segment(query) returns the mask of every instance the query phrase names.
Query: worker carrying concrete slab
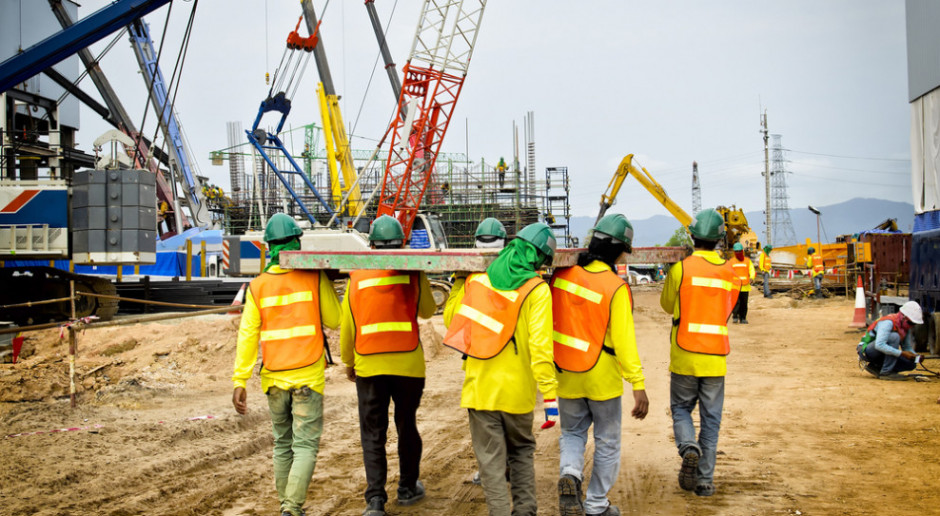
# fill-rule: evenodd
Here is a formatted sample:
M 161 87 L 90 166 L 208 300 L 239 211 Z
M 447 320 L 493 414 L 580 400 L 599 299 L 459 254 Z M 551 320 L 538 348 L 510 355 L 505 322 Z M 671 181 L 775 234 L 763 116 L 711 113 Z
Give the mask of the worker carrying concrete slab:
M 732 314 L 734 323 L 747 324 L 748 299 L 751 288 L 751 282 L 755 277 L 755 272 L 753 261 L 745 255 L 743 246 L 739 241 L 733 245 L 734 256 L 729 260 L 742 285 L 740 293 Z
M 302 516 L 308 487 L 315 468 L 320 439 L 323 427 L 323 396 L 325 380 L 324 336 L 322 326 L 337 328 L 340 323 L 340 303 L 331 281 L 323 271 L 294 270 L 280 269 L 279 252 L 299 249 L 302 231 L 290 216 L 275 213 L 266 225 L 264 239 L 270 248 L 271 260 L 264 272 L 251 281 L 246 296 L 239 329 L 233 378 L 234 388 L 232 401 L 237 413 L 243 415 L 248 412 L 246 386 L 257 360 L 259 344 L 262 352 L 261 388 L 266 395 L 272 422 L 274 438 L 273 458 L 275 483 L 282 516 Z
M 680 487 L 701 496 L 711 496 L 716 492 L 713 479 L 725 390 L 726 358 L 730 351 L 727 322 L 739 296 L 741 281 L 732 268 L 714 249 L 727 233 L 722 216 L 715 209 L 707 209 L 698 213 L 689 228 L 694 244 L 694 254 L 671 266 L 660 299 L 662 309 L 673 316 L 670 358 L 670 402 L 675 442 L 682 460 L 678 478 Z M 700 430 L 697 440 L 692 415 L 695 404 L 699 404 Z
M 634 402 L 632 417 L 642 420 L 646 417 L 649 405 L 634 332 L 632 295 L 626 282 L 614 272 L 617 260 L 622 254 L 632 252 L 633 227 L 623 214 L 607 214 L 592 229 L 588 250 L 579 257 L 578 266 L 556 269 L 550 281 L 554 322 L 553 343 L 558 383 L 558 406 L 560 417 L 560 478 L 558 482 L 560 514 L 619 516 L 621 511 L 606 497 L 619 475 L 621 451 L 623 379 L 631 383 Z M 595 445 L 592 470 L 585 498 L 582 503 L 582 483 L 584 479 L 585 452 L 589 429 L 592 425 Z
M 419 271 L 375 270 L 357 270 L 350 273 L 343 301 L 340 338 L 341 356 L 346 368 L 347 379 L 356 383 L 361 440 L 367 485 L 364 495 L 367 505 L 363 516 L 381 516 L 385 514 L 387 470 L 386 449 L 389 406 L 394 401 L 400 472 L 397 493 L 397 505 L 409 506 L 425 497 L 425 488 L 419 479 L 422 441 L 417 428 L 416 417 L 425 384 L 425 359 L 419 336 L 417 317 L 428 319 L 434 315 L 436 307 L 427 276 Z M 373 222 L 368 236 L 372 249 L 402 249 L 405 243 L 402 225 L 393 217 L 384 214 Z
M 899 312 L 881 317 L 870 325 L 857 347 L 861 367 L 876 378 L 884 380 L 905 380 L 909 378 L 901 372 L 914 370 L 924 356 L 914 353 L 912 326 L 924 323 L 922 309 L 916 301 L 909 301 L 902 305 Z
M 536 515 L 537 511 L 534 454 L 536 444 L 532 429 L 537 390 L 542 392 L 546 420 L 557 420 L 556 382 L 552 351 L 552 300 L 550 290 L 537 271 L 553 259 L 557 242 L 551 228 L 544 224 L 537 223 L 524 227 L 483 273 L 470 274 L 462 285 L 453 289 L 444 312 L 444 321 L 448 328 L 443 343 L 463 353 L 465 377 L 461 395 L 461 407 L 468 410 L 471 441 L 480 471 L 482 486 L 490 514 Z M 510 466 L 510 491 L 506 490 L 506 463 Z

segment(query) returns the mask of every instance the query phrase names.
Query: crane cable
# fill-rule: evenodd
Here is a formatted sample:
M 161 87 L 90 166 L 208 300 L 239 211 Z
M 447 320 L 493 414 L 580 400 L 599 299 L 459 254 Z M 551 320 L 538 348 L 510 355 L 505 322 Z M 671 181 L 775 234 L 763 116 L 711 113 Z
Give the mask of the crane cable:
M 172 1 L 169 5 L 160 44 L 158 50 L 154 70 L 159 69 L 159 65 L 162 55 L 164 43 L 166 39 L 166 33 L 173 7 Z M 138 131 L 134 147 L 135 149 L 139 149 L 141 138 L 143 133 L 151 102 L 147 102 L 145 105 L 145 109 L 142 118 L 141 123 L 138 127 Z M 150 81 L 149 87 L 148 98 L 152 98 L 154 94 L 153 91 L 153 81 Z M 144 23 L 137 19 L 134 23 Z
M 381 46 L 380 46 L 368 81 L 359 107 L 355 121 L 352 126 L 350 133 L 351 135 L 355 134 L 358 123 L 361 116 L 366 98 L 376 71 L 378 62 L 381 56 Z M 385 26 L 384 36 L 386 36 L 397 6 L 398 0 L 395 0 L 390 14 Z M 398 109 L 397 104 L 394 109 L 393 114 L 386 126 L 391 124 L 394 114 Z
M 286 45 L 274 74 L 268 94 L 269 99 L 277 92 L 284 92 L 286 100 L 292 100 L 299 88 L 300 82 L 305 72 L 312 51 L 305 51 L 295 60 L 295 50 L 302 50 Z M 322 10 L 316 27 L 310 36 L 316 36 L 326 10 L 329 4 L 329 0 L 327 0 Z M 299 30 L 300 23 L 304 20 L 302 14 L 295 30 Z M 285 56 L 287 59 L 285 64 Z
M 196 10 L 198 6 L 198 0 L 194 0 L 193 5 L 181 45 L 170 81 L 167 87 L 167 93 L 172 88 L 173 92 L 171 96 L 165 99 L 163 110 L 166 113 L 167 103 L 169 103 L 169 118 L 173 116 L 178 89 L 181 82 L 183 66 L 184 66 L 187 54 Z M 155 142 L 159 128 L 159 123 L 154 131 L 154 136 L 151 141 Z M 166 33 L 166 27 L 164 27 L 164 38 Z

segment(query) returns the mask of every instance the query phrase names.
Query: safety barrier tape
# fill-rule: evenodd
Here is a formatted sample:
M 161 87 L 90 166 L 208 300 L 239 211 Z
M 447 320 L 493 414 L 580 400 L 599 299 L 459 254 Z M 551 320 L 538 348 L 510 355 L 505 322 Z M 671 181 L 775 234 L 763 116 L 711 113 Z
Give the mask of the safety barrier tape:
M 25 436 L 39 435 L 66 432 L 79 431 L 103 428 L 105 425 L 98 424 L 88 426 L 63 428 L 43 431 L 25 432 L 5 435 L 3 439 Z M 184 421 L 191 421 L 215 419 L 214 415 L 204 415 L 184 419 Z M 161 420 L 156 423 L 158 424 L 163 424 L 166 422 Z

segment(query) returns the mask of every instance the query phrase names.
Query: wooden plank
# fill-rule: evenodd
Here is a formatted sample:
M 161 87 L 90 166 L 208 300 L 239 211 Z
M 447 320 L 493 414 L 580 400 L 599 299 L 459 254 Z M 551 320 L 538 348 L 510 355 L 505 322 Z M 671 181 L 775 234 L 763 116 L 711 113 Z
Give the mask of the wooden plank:
M 281 265 L 286 268 L 297 269 L 327 269 L 350 270 L 361 269 L 394 270 L 420 270 L 428 272 L 484 271 L 499 254 L 499 250 L 489 249 L 460 249 L 422 250 L 402 249 L 400 250 L 372 250 L 364 252 L 340 251 L 285 251 L 280 254 Z M 673 263 L 679 261 L 685 256 L 686 250 L 681 247 L 651 247 L 649 248 L 637 248 L 618 263 L 634 264 Z M 573 249 L 566 248 L 557 250 L 552 267 L 564 267 L 576 264 L 578 255 L 586 249 L 580 248 Z

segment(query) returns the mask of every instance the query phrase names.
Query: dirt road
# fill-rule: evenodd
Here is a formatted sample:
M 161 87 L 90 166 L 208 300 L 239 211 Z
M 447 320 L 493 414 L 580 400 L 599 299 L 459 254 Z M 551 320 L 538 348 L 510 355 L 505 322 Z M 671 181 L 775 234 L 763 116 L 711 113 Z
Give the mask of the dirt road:
M 853 355 L 859 334 L 848 330 L 854 303 L 842 299 L 798 301 L 751 297 L 750 325 L 731 327 L 732 346 L 716 475 L 717 496 L 701 499 L 679 489 L 675 477 L 680 463 L 673 444 L 668 404 L 668 316 L 659 309 L 657 286 L 636 288 L 636 329 L 652 409 L 644 422 L 624 417 L 621 477 L 609 496 L 624 514 L 701 515 L 788 514 L 821 515 L 940 514 L 940 405 L 936 404 L 940 383 L 884 382 L 860 373 Z M 19 364 L 0 367 L 0 514 L 87 515 L 273 515 L 278 513 L 270 460 L 272 442 L 266 405 L 256 376 L 249 385 L 249 415 L 237 416 L 231 406 L 231 373 L 237 317 L 210 317 L 88 331 L 79 337 L 79 407 L 69 410 L 67 345 L 59 343 L 57 332 L 32 334 Z M 425 446 L 422 475 L 429 497 L 410 509 L 388 504 L 390 514 L 485 515 L 486 509 L 481 489 L 468 481 L 475 468 L 464 411 L 459 408 L 460 356 L 440 346 L 430 324 L 422 333 L 428 359 L 428 381 L 418 419 Z M 354 385 L 346 381 L 340 367 L 328 368 L 324 436 L 306 508 L 309 515 L 359 515 L 364 487 Z M 556 514 L 558 430 L 536 430 L 539 514 Z M 394 493 L 398 465 L 392 452 L 388 492 Z M 394 430 L 390 430 L 390 451 L 397 445 Z M 624 398 L 625 414 L 632 408 L 632 398 Z M 442 332 L 440 316 L 431 323 Z M 79 430 L 49 433 L 66 427 Z

